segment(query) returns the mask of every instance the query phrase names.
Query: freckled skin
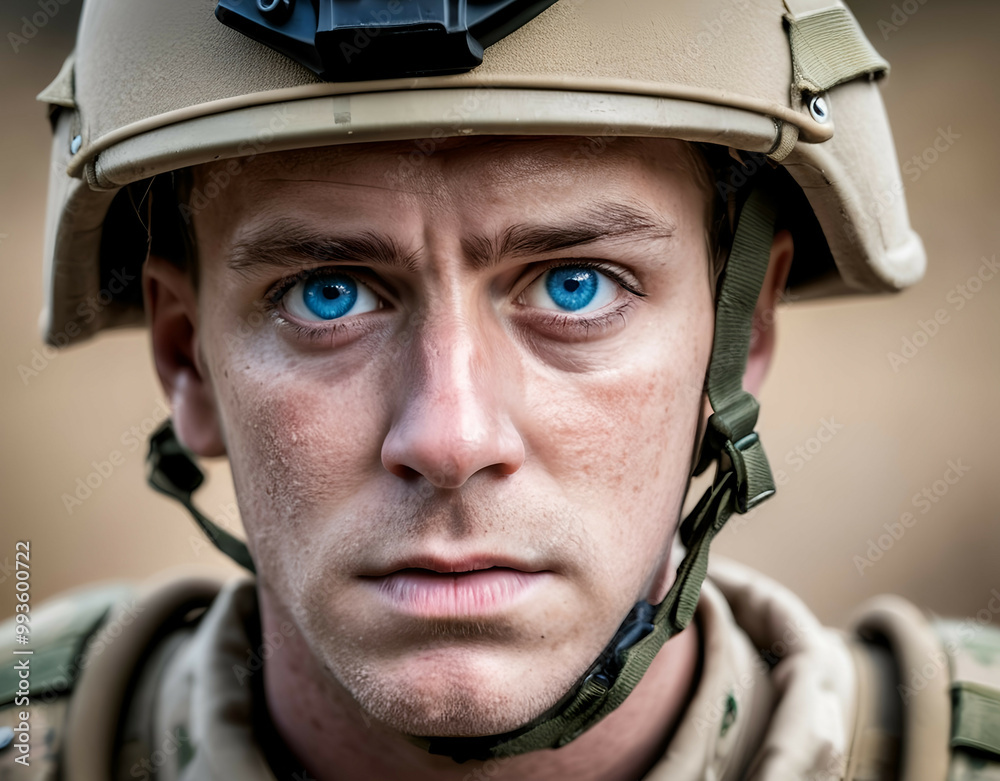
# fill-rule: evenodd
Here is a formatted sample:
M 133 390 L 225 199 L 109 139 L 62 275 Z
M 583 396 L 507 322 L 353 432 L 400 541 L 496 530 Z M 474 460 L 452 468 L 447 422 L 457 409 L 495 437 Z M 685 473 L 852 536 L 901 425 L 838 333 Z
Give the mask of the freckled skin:
M 661 600 L 672 580 L 671 544 L 688 478 L 712 336 L 712 294 L 704 236 L 706 195 L 690 172 L 690 153 L 681 142 L 618 140 L 595 158 L 579 155 L 580 139 L 448 143 L 417 168 L 399 169 L 399 144 L 262 155 L 195 220 L 200 267 L 197 337 L 258 572 L 265 629 L 290 620 L 299 631 L 267 665 L 267 685 L 273 720 L 317 778 L 389 777 L 403 769 L 413 777 L 465 777 L 473 768 L 423 753 L 399 740 L 399 735 L 486 735 L 515 728 L 553 705 L 594 660 L 637 599 Z M 386 233 L 415 256 L 415 271 L 372 269 L 386 304 L 317 339 L 302 338 L 279 314 L 263 312 L 262 301 L 288 268 L 238 274 L 225 265 L 234 245 L 267 216 L 290 215 L 322 230 Z M 493 777 L 629 777 L 648 765 L 681 707 L 693 674 L 697 638 L 687 631 L 669 643 L 628 705 L 569 748 L 511 759 Z M 477 553 L 504 555 L 554 574 L 528 601 L 484 619 L 428 621 L 388 611 L 363 580 L 416 553 L 451 557 Z M 516 223 L 556 223 L 583 215 L 588 205 L 609 199 L 637 204 L 675 227 L 671 238 L 616 239 L 543 255 L 503 257 L 496 268 L 473 269 L 462 251 L 462 238 L 497 235 Z M 619 288 L 613 307 L 631 303 L 602 326 L 568 337 L 551 326 L 552 313 L 519 304 L 523 290 L 555 261 L 582 258 L 625 269 L 639 281 L 644 299 Z M 336 767 L 320 763 L 315 739 L 325 731 L 339 758 Z M 596 760 L 611 745 L 636 759 Z M 309 711 L 313 726 L 296 721 L 295 709 Z

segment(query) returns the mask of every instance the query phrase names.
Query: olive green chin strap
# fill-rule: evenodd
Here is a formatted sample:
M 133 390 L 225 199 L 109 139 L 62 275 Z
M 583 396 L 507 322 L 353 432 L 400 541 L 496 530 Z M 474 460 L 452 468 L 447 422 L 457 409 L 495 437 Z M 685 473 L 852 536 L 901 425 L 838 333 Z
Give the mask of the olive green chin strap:
M 680 525 L 680 537 L 687 550 L 668 594 L 657 607 L 638 602 L 609 645 L 576 686 L 554 708 L 520 729 L 501 735 L 450 738 L 410 737 L 411 741 L 430 752 L 449 756 L 459 762 L 504 757 L 566 745 L 621 705 L 640 680 L 665 642 L 685 628 L 693 618 L 707 571 L 709 544 L 734 512 L 744 513 L 774 493 L 774 482 L 755 428 L 759 406 L 754 397 L 741 388 L 748 354 L 753 314 L 769 261 L 774 225 L 774 208 L 761 190 L 754 190 L 741 211 L 728 263 L 719 287 L 714 341 L 706 388 L 714 413 L 709 419 L 699 470 L 716 458 L 720 463 L 714 483 Z M 147 479 L 153 488 L 182 502 L 217 547 L 251 572 L 254 566 L 245 544 L 215 525 L 194 507 L 191 496 L 204 478 L 175 437 L 168 420 L 151 438 Z
M 221 552 L 254 574 L 255 567 L 246 544 L 217 525 L 197 509 L 193 502 L 192 494 L 204 482 L 204 475 L 189 453 L 176 437 L 169 417 L 150 437 L 147 459 L 147 482 L 154 490 L 178 501 L 187 509 L 202 530 Z

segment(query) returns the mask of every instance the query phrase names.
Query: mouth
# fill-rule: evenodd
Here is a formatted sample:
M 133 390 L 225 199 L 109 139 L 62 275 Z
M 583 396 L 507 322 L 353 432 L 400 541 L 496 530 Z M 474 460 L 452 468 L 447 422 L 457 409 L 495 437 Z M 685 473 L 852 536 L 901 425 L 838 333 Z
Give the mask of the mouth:
M 550 571 L 522 569 L 522 565 L 514 566 L 500 565 L 482 561 L 424 562 L 427 566 L 406 566 L 395 569 L 385 574 L 363 578 L 390 608 L 415 617 L 432 618 L 458 618 L 481 617 L 499 612 L 511 607 L 541 586 L 554 574 Z

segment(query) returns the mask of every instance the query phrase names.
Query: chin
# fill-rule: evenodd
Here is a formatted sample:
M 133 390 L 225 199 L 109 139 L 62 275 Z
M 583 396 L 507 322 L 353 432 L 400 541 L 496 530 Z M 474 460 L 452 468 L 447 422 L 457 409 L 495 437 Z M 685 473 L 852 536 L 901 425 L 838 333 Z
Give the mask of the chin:
M 545 707 L 535 708 L 525 701 L 518 701 L 518 694 L 481 692 L 472 697 L 450 690 L 429 698 L 420 693 L 399 696 L 384 713 L 377 705 L 370 710 L 372 717 L 388 728 L 402 734 L 423 737 L 470 737 L 500 734 L 519 728 L 544 711 Z
M 552 675 L 546 675 L 544 688 L 521 672 L 514 663 L 485 662 L 476 660 L 447 658 L 449 654 L 436 653 L 437 659 L 425 656 L 415 663 L 404 664 L 402 669 L 381 675 L 369 668 L 355 688 L 354 681 L 344 680 L 359 705 L 385 727 L 403 734 L 424 737 L 466 737 L 499 734 L 518 728 L 547 710 L 565 693 L 554 684 Z

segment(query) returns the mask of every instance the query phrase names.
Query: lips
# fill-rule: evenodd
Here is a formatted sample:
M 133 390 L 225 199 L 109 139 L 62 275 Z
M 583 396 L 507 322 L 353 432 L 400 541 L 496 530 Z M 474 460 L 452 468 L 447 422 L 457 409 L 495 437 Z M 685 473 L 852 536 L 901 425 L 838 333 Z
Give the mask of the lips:
M 413 555 L 384 567 L 375 568 L 364 574 L 373 577 L 389 575 L 405 570 L 425 570 L 440 574 L 460 574 L 494 568 L 502 568 L 529 573 L 539 571 L 545 568 L 521 559 L 495 554 L 472 554 L 453 557 L 443 557 L 435 555 Z
M 526 597 L 551 577 L 553 573 L 546 571 L 531 571 L 514 567 L 497 565 L 487 561 L 449 561 L 426 561 L 430 566 L 405 566 L 383 575 L 363 578 L 391 608 L 410 615 L 430 618 L 481 617 L 507 609 Z

